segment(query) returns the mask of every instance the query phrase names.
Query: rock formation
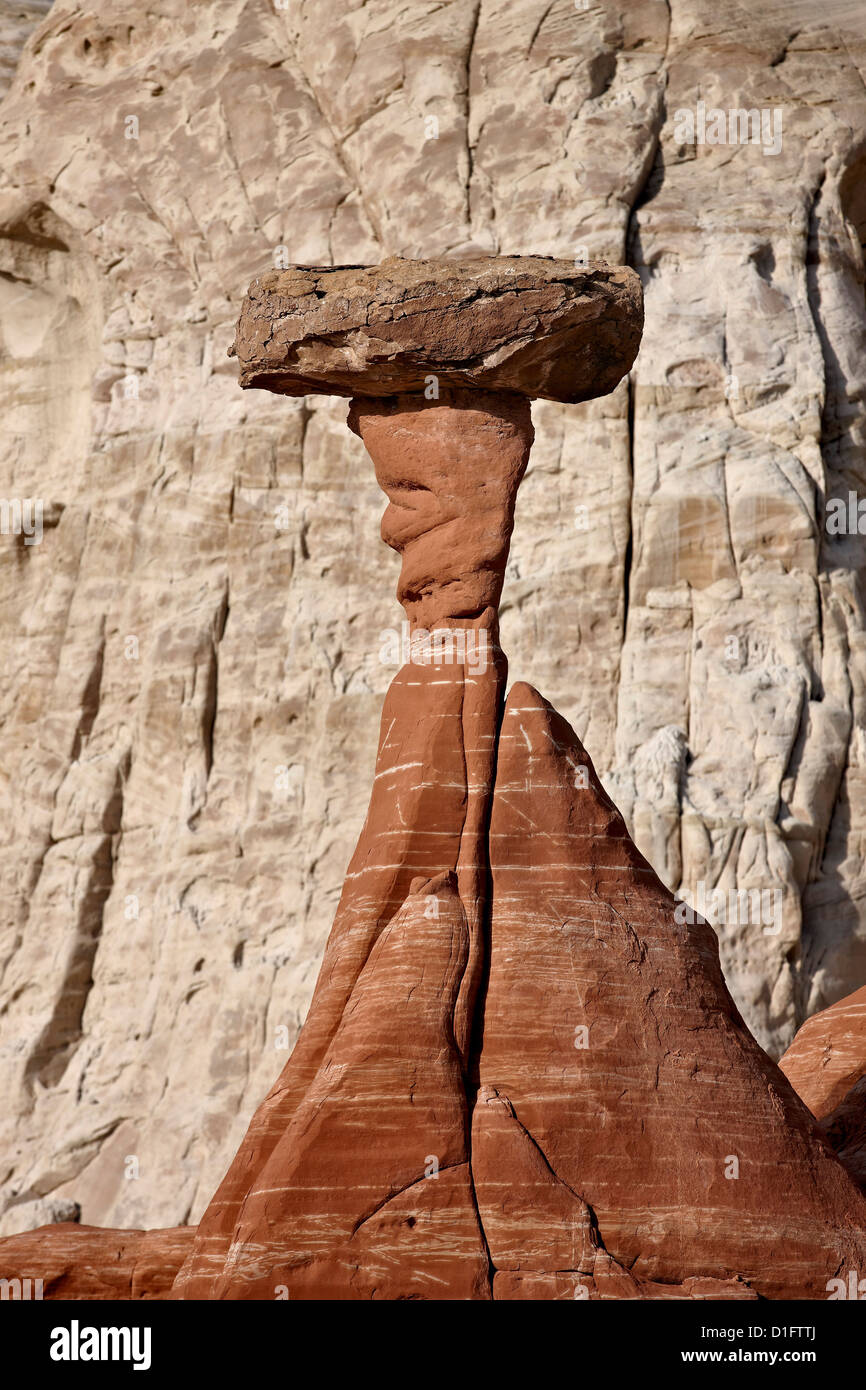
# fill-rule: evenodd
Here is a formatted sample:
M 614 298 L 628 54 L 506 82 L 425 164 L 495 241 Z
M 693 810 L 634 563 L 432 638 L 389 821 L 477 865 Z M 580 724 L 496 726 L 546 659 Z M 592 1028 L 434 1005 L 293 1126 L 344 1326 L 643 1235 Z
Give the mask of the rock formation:
M 780 1067 L 816 1119 L 827 1141 L 851 1173 L 866 1187 L 866 991 L 865 987 L 806 1021 L 780 1062 Z
M 866 1202 L 777 1068 L 748 1033 L 724 984 L 712 928 L 677 903 L 635 847 L 573 731 L 531 688 L 517 684 L 501 710 L 506 665 L 498 647 L 498 607 L 516 495 L 532 439 L 527 400 L 512 394 L 458 386 L 443 400 L 405 393 L 400 362 L 391 374 L 378 349 L 369 353 L 374 380 L 395 395 L 352 401 L 349 418 L 368 448 L 388 497 L 382 536 L 403 555 L 398 593 L 416 637 L 480 638 L 496 657 L 470 679 L 466 655 L 428 645 L 398 674 L 386 698 L 372 798 L 306 1023 L 293 1055 L 259 1111 L 201 1224 L 172 1296 L 218 1299 L 822 1297 L 839 1268 L 866 1264 Z M 359 359 L 339 316 L 373 274 L 338 271 L 311 321 L 285 297 L 285 283 L 309 294 L 299 270 L 271 283 L 270 299 L 254 284 L 239 325 L 238 343 L 274 341 L 267 324 L 290 325 L 264 376 L 288 394 L 312 377 L 341 391 Z M 513 376 L 527 394 L 550 381 L 544 350 L 556 353 L 565 393 L 580 395 L 582 352 L 569 359 L 533 318 L 535 376 Z M 399 338 L 416 342 L 418 382 L 432 371 L 424 336 L 440 351 L 439 322 L 419 293 Z M 639 295 L 626 299 L 632 319 L 618 370 L 627 370 L 639 330 Z M 533 264 L 513 268 L 516 293 L 534 301 Z M 424 265 L 400 269 L 401 282 L 436 283 Z M 447 378 L 453 362 L 434 358 Z
M 398 257 L 549 256 L 633 265 L 644 283 L 648 325 L 633 370 L 611 395 L 577 406 L 539 400 L 504 592 L 502 628 L 513 676 L 531 680 L 576 729 L 642 852 L 677 896 L 740 888 L 783 892 L 782 931 L 715 918 L 727 983 L 752 1033 L 779 1057 L 802 1022 L 866 980 L 863 534 L 827 532 L 826 502 L 864 496 L 864 53 L 861 5 L 833 0 L 595 2 L 582 12 L 568 0 L 462 0 L 272 5 L 265 0 L 160 0 L 145 13 L 133 0 L 57 0 L 29 38 L 0 111 L 0 499 L 43 499 L 42 542 L 0 533 L 0 1073 L 0 1231 L 79 1207 L 86 1225 L 165 1228 L 199 1220 L 305 1018 L 348 862 L 365 815 L 384 694 L 399 663 L 381 636 L 403 618 L 392 597 L 399 561 L 377 541 L 382 497 L 340 399 L 240 391 L 225 350 L 248 282 L 297 261 L 321 267 Z M 781 111 L 781 148 L 700 142 L 677 115 L 699 105 Z M 43 1 L 19 0 L 1 37 L 6 73 Z
M 480 1092 L 473 1116 L 472 1164 L 481 1219 L 495 1269 L 494 1297 L 541 1297 L 580 1284 L 584 1267 L 563 1262 L 569 1242 L 581 1232 L 586 1204 L 609 1252 L 636 1277 L 676 1286 L 697 1275 L 722 1281 L 735 1275 L 761 1298 L 822 1298 L 839 1267 L 862 1269 L 866 1260 L 866 1205 L 781 1073 L 747 1031 L 722 979 L 716 936 L 705 922 L 678 904 L 631 841 L 621 817 L 601 787 L 588 754 L 565 721 L 531 688 L 517 683 L 509 693 L 500 733 L 490 835 L 492 887 L 491 950 L 479 1064 Z
M 714 930 L 668 890 L 636 847 L 573 729 L 529 686 L 517 682 L 505 702 L 506 662 L 499 643 L 499 608 L 518 491 L 534 440 L 529 401 L 543 391 L 578 400 L 630 369 L 641 333 L 641 294 L 632 272 L 510 260 L 506 268 L 481 261 L 449 264 L 447 281 L 484 326 L 469 348 L 442 303 L 440 266 L 387 264 L 377 291 L 375 270 L 341 269 L 309 286 L 300 268 L 251 289 L 237 332 L 243 379 L 289 395 L 311 381 L 340 393 L 368 366 L 367 390 L 350 401 L 348 424 L 363 440 L 388 501 L 381 536 L 402 558 L 397 592 L 408 619 L 409 657 L 386 694 L 369 812 L 350 867 L 307 1020 L 290 1059 L 258 1110 L 198 1229 L 126 1233 L 60 1224 L 0 1241 L 0 1261 L 10 1279 L 41 1278 L 47 1297 L 340 1300 L 729 1299 L 823 1298 L 840 1271 L 866 1268 L 866 1197 L 780 1070 L 747 1031 L 724 982 Z M 551 283 L 563 315 L 539 311 Z M 609 315 L 623 323 L 618 337 L 594 326 Z
M 19 60 L 21 50 L 32 31 L 50 8 L 52 0 L 9 0 L 0 15 L 0 101 L 5 94 L 12 80 Z
M 396 676 L 385 700 L 371 806 L 348 876 L 307 1022 L 292 1057 L 258 1113 L 199 1229 L 195 1250 L 177 1285 L 184 1297 L 271 1297 L 283 1285 L 292 1297 L 489 1297 L 489 1264 L 472 1188 L 468 1089 L 490 900 L 487 836 L 506 664 L 499 646 L 498 611 L 518 488 L 533 441 L 529 397 L 543 390 L 588 395 L 600 380 L 612 385 L 630 367 L 640 339 L 641 287 L 631 273 L 532 260 L 440 266 L 406 262 L 319 276 L 315 291 L 300 269 L 250 288 L 235 346 L 247 387 L 266 382 L 282 393 L 332 385 L 339 395 L 368 362 L 365 394 L 351 402 L 349 424 L 364 441 L 389 502 L 382 521 L 382 538 L 402 555 L 398 594 L 409 620 L 413 657 Z M 470 335 L 448 301 L 472 303 Z M 620 339 L 596 327 L 607 316 L 621 325 Z
M 613 391 L 623 377 L 622 361 L 633 362 L 640 340 L 642 318 L 640 284 L 627 269 L 580 265 L 538 257 L 511 257 L 430 263 L 394 257 L 375 267 L 298 267 L 260 277 L 252 284 L 233 350 L 240 360 L 240 384 L 292 395 L 319 393 L 381 397 L 424 391 L 432 375 L 439 388 L 479 387 L 561 402 L 583 401 Z
M 185 1227 L 163 1230 L 106 1230 L 62 1221 L 0 1241 L 0 1277 L 9 1281 L 8 1299 L 18 1301 L 35 1299 L 101 1301 L 166 1299 L 194 1238 L 194 1228 Z

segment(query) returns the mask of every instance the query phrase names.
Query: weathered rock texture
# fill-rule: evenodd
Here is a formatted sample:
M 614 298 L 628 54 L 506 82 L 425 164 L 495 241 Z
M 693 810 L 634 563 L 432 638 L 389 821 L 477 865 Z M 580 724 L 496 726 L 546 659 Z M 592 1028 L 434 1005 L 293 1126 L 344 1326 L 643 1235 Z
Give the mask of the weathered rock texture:
M 390 500 L 381 521 L 381 538 L 402 556 L 397 594 L 413 629 L 429 631 L 479 624 L 486 644 L 498 639 L 498 612 L 513 523 L 517 490 L 525 471 L 534 435 L 529 402 L 512 394 L 460 388 L 449 391 L 441 401 L 426 401 L 423 397 L 400 395 L 387 399 L 353 401 L 349 414 L 349 426 L 363 440 L 375 464 L 377 481 Z M 476 665 L 483 653 L 479 644 Z
M 866 1184 L 866 987 L 815 1016 L 805 1023 L 780 1061 L 780 1066 L 798 1093 L 821 1124 L 821 1130 L 840 1159 L 862 1184 Z
M 232 352 L 239 357 L 241 384 L 298 396 L 311 393 L 377 396 L 423 391 L 432 379 L 438 387 L 477 387 L 558 401 L 579 402 L 613 391 L 632 364 L 639 345 L 642 325 L 642 292 L 638 277 L 629 268 L 576 267 L 574 263 L 534 257 L 503 257 L 457 262 L 419 262 L 394 257 L 375 267 L 295 267 L 258 278 L 249 290 Z
M 8 1298 L 99 1301 L 167 1299 L 174 1279 L 191 1246 L 194 1230 L 188 1227 L 152 1231 L 99 1229 L 71 1222 L 59 1222 L 7 1238 L 0 1244 L 0 1278 L 9 1280 Z
M 770 937 L 752 924 L 719 926 L 724 971 L 749 1027 L 779 1056 L 800 1022 L 866 980 L 864 623 L 861 581 L 866 537 L 824 534 L 824 500 L 864 488 L 864 53 L 861 6 L 690 0 L 595 3 L 584 13 L 567 0 L 458 0 L 440 5 L 329 0 L 277 10 L 263 0 L 56 3 L 25 51 L 0 114 L 1 496 L 45 499 L 43 543 L 0 535 L 0 970 L 2 1202 L 78 1201 L 85 1223 L 167 1227 L 200 1217 L 288 1053 L 308 1003 L 370 787 L 383 695 L 396 669 L 380 662 L 381 632 L 401 619 L 390 595 L 399 565 L 375 536 L 382 503 L 359 440 L 346 440 L 344 403 L 237 391 L 237 365 L 224 356 L 249 279 L 286 264 L 376 263 L 387 256 L 545 255 L 632 264 L 644 280 L 647 329 L 630 381 L 596 404 L 535 406 L 536 446 L 521 492 L 503 602 L 503 637 L 515 676 L 530 677 L 576 728 L 643 850 L 670 888 L 777 885 L 785 889 L 783 932 Z M 697 103 L 783 109 L 783 149 L 681 142 L 674 113 Z
M 12 80 L 19 60 L 21 51 L 29 35 L 50 9 L 52 0 L 16 0 L 6 0 L 0 14 L 0 100 L 5 95 Z

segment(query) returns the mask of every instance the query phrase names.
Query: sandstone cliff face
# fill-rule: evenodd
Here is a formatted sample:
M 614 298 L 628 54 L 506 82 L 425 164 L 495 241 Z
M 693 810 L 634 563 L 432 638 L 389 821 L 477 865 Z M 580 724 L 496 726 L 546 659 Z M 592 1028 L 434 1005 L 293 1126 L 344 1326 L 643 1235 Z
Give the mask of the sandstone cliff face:
M 372 775 L 381 700 L 396 667 L 381 662 L 383 628 L 401 630 L 392 592 L 399 564 L 376 539 L 382 496 L 339 403 L 241 394 L 227 349 L 250 276 L 293 263 L 378 262 L 384 255 L 546 254 L 632 263 L 644 279 L 647 328 L 632 378 L 599 403 L 533 406 L 536 445 L 521 495 L 502 612 L 512 674 L 531 678 L 574 725 L 645 854 L 671 889 L 697 899 L 699 885 L 781 892 L 778 918 L 719 923 L 722 966 L 748 1024 L 778 1055 L 804 1017 L 863 983 L 866 966 L 863 537 L 825 533 L 825 501 L 863 488 L 865 42 L 849 6 L 740 6 L 691 0 L 577 8 L 564 0 L 458 0 L 436 7 L 327 0 L 283 10 L 262 1 L 87 5 L 58 0 L 28 45 L 0 114 L 0 404 L 5 420 L 0 498 L 44 499 L 44 539 L 0 535 L 0 815 L 3 824 L 0 1040 L 6 1107 L 0 1126 L 4 1202 L 78 1201 L 85 1223 L 171 1227 L 202 1213 L 304 1018 Z M 697 105 L 783 110 L 781 147 L 688 144 L 675 117 Z
M 12 0 L 8 0 L 0 14 L 0 100 L 5 95 L 14 76 L 23 46 L 33 30 L 46 15 L 52 4 L 52 0 Z

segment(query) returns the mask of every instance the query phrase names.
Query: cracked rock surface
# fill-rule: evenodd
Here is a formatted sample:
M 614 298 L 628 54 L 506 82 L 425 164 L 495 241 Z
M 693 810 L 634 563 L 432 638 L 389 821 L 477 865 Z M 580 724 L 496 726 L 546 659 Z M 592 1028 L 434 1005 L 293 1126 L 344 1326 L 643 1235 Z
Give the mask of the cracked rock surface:
M 241 385 L 299 396 L 313 392 L 377 397 L 424 390 L 432 377 L 438 389 L 454 387 L 509 391 L 530 397 L 574 403 L 613 391 L 633 363 L 642 330 L 642 293 L 638 276 L 626 267 L 575 267 L 574 263 L 528 256 L 431 263 L 392 257 L 372 267 L 297 267 L 258 278 L 249 288 L 232 351 L 239 359 Z

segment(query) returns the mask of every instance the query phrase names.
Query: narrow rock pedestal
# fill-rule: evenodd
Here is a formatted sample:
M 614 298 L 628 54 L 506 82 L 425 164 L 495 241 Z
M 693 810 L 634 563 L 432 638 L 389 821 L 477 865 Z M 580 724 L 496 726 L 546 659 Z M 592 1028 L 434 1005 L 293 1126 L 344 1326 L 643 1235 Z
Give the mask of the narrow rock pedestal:
M 489 896 L 487 833 L 506 667 L 499 645 L 498 610 L 516 495 L 532 442 L 529 401 L 515 395 L 456 388 L 442 402 L 413 396 L 353 401 L 348 422 L 363 438 L 389 502 L 382 524 L 383 539 L 403 555 L 398 595 L 409 620 L 415 658 L 397 674 L 386 696 L 372 798 L 359 845 L 353 858 L 306 1024 L 284 1073 L 255 1117 L 237 1157 L 200 1225 L 195 1252 L 176 1287 L 186 1297 L 272 1297 L 279 1286 L 293 1297 L 489 1297 L 489 1270 L 471 1186 L 467 1079 Z
M 291 1297 L 491 1297 L 491 1271 L 477 1212 L 470 1165 L 470 1131 L 490 903 L 488 827 L 507 666 L 499 645 L 498 611 L 518 489 L 532 445 L 531 395 L 578 399 L 615 384 L 629 367 L 640 337 L 641 289 L 632 271 L 514 258 L 452 265 L 391 261 L 371 272 L 299 268 L 253 284 L 235 341 L 243 384 L 291 393 L 315 389 L 353 395 L 347 423 L 362 438 L 388 500 L 381 535 L 403 558 L 397 594 L 409 621 L 414 659 L 399 672 L 386 695 L 372 799 L 346 883 L 307 1021 L 285 1071 L 255 1117 L 233 1164 L 201 1223 L 194 1252 L 176 1283 L 176 1297 L 270 1298 L 283 1285 Z

